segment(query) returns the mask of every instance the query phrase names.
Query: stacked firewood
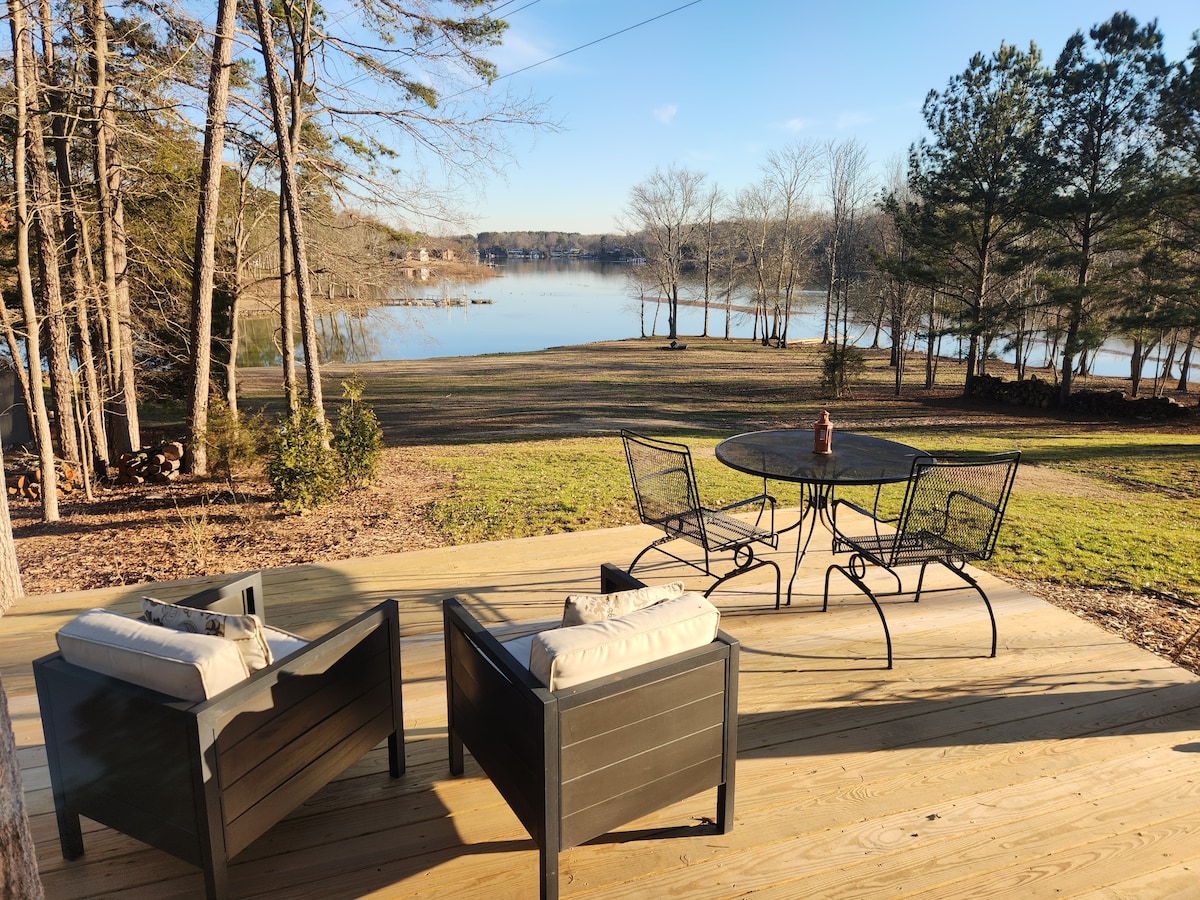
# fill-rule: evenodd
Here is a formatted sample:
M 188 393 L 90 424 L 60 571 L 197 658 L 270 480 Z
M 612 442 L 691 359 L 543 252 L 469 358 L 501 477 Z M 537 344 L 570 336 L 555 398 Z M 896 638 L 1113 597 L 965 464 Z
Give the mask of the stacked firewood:
M 121 454 L 117 461 L 117 473 L 113 482 L 120 485 L 135 485 L 147 483 L 163 484 L 176 480 L 179 476 L 184 449 L 183 444 L 178 441 L 167 441 L 150 447 L 131 452 Z
M 7 494 L 9 498 L 37 500 L 41 497 L 43 481 L 40 460 L 36 455 L 26 452 L 6 456 L 4 469 Z M 82 476 L 79 468 L 74 464 L 64 460 L 55 460 L 57 494 L 60 498 L 82 488 Z

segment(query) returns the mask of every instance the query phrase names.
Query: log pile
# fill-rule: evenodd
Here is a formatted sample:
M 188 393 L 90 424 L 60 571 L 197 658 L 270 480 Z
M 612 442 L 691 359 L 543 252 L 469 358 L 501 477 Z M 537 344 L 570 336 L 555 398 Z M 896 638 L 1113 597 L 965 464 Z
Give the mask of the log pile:
M 183 444 L 177 441 L 169 441 L 135 451 L 121 454 L 117 461 L 117 472 L 112 482 L 119 485 L 137 485 L 146 483 L 163 484 L 176 480 L 179 476 L 182 456 L 184 451 Z
M 1058 405 L 1058 387 L 1034 375 L 1027 379 L 1009 382 L 997 376 L 978 375 L 973 382 L 972 397 L 980 401 L 1027 407 L 1047 409 Z
M 1117 390 L 1105 391 L 1087 391 L 1072 392 L 1065 406 L 1068 411 L 1092 415 L 1156 420 L 1175 418 L 1188 414 L 1189 408 L 1168 397 L 1128 397 L 1122 392 Z
M 973 399 L 985 402 L 1044 409 L 1061 408 L 1068 412 L 1112 418 L 1167 419 L 1188 415 L 1194 408 L 1182 405 L 1172 398 L 1162 397 L 1129 397 L 1121 390 L 1085 390 L 1072 392 L 1065 403 L 1060 403 L 1058 386 L 1034 376 L 1020 381 L 1007 381 L 996 376 L 982 375 L 976 377 L 971 394 Z
M 43 482 L 40 459 L 32 453 L 19 453 L 5 458 L 5 478 L 7 494 L 10 499 L 40 500 Z M 65 460 L 55 460 L 57 494 L 60 499 L 82 488 L 82 475 L 78 466 Z

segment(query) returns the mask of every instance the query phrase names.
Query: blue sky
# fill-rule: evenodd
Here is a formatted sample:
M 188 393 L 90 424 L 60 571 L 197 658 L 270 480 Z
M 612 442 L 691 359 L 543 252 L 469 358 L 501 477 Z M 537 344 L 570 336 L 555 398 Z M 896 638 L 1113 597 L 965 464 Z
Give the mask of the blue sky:
M 503 47 L 491 53 L 508 88 L 546 101 L 548 117 L 561 123 L 560 132 L 514 132 L 510 137 L 515 160 L 469 208 L 472 230 L 550 230 L 613 234 L 631 188 L 658 168 L 676 164 L 705 174 L 729 194 L 756 181 L 767 153 L 795 142 L 858 139 L 880 170 L 922 135 L 921 103 L 930 89 L 941 89 L 978 52 L 991 53 L 1004 41 L 1024 48 L 1033 40 L 1051 63 L 1074 30 L 1084 31 L 1123 9 L 1143 23 L 1157 18 L 1169 60 L 1183 59 L 1200 24 L 1200 2 L 1164 0 L 1154 3 L 1075 0 L 908 0 L 825 0 L 639 0 L 498 0 L 496 14 L 510 22 Z M 568 51 L 665 13 L 670 14 L 575 52 Z

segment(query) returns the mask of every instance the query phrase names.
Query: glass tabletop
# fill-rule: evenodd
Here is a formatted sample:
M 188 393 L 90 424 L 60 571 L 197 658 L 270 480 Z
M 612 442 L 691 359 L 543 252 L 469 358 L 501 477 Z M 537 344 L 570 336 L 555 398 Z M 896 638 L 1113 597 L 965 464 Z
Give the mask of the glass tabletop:
M 918 449 L 901 443 L 859 434 L 834 431 L 832 438 L 832 453 L 827 455 L 813 453 L 813 430 L 809 429 L 777 429 L 740 434 L 722 441 L 715 449 L 716 458 L 731 468 L 754 475 L 777 480 L 826 485 L 880 484 L 904 481 L 910 477 L 913 459 L 927 454 Z

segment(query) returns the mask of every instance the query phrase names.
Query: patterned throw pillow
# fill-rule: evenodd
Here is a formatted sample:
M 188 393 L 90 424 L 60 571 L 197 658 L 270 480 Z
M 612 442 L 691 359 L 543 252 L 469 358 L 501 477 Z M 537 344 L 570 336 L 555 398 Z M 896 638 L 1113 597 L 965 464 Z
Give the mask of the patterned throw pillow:
M 143 617 L 147 622 L 175 630 L 219 637 L 232 641 L 237 647 L 249 671 L 253 672 L 271 665 L 273 661 L 272 653 L 263 633 L 261 621 L 254 615 L 230 615 L 176 605 L 148 597 L 142 597 Z
M 566 627 L 597 622 L 623 615 L 684 594 L 683 582 L 674 582 L 665 584 L 606 594 L 567 596 L 561 626 Z

